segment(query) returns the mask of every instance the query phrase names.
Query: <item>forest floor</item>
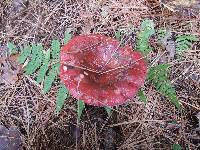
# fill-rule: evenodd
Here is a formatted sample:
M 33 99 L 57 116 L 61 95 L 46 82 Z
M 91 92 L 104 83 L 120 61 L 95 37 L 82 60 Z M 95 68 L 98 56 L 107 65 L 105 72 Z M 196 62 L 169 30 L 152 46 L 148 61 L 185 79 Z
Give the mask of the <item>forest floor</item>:
M 172 64 L 170 76 L 170 79 L 176 89 L 177 95 L 182 105 L 180 110 L 176 109 L 168 100 L 156 91 L 154 87 L 145 82 L 144 88 L 148 101 L 146 105 L 135 97 L 127 104 L 114 107 L 110 118 L 104 109 L 87 105 L 82 117 L 79 126 L 77 122 L 76 99 L 71 97 L 66 101 L 63 109 L 59 114 L 55 114 L 55 106 L 56 92 L 59 87 L 55 84 L 49 93 L 45 95 L 41 94 L 41 90 L 29 76 L 25 76 L 21 70 L 21 66 L 17 64 L 15 56 L 7 59 L 6 52 L 6 44 L 11 41 L 18 45 L 21 45 L 28 42 L 40 42 L 48 49 L 51 39 L 63 39 L 65 30 L 70 30 L 73 36 L 83 34 L 95 33 L 102 34 L 113 37 L 116 31 L 123 30 L 127 35 L 127 40 L 135 40 L 134 34 L 126 33 L 133 27 L 137 28 L 144 18 L 152 19 L 157 28 L 165 27 L 175 34 L 192 34 L 200 37 L 200 3 L 196 1 L 191 1 L 171 0 L 166 2 L 157 0 L 47 0 L 1 0 L 0 3 L 0 109 L 0 148 L 5 143 L 3 135 L 6 130 L 6 135 L 13 135 L 15 138 L 11 140 L 11 143 L 21 143 L 21 148 L 33 150 L 45 149 L 52 150 L 73 149 L 95 150 L 93 149 L 112 150 L 134 150 L 161 149 L 166 150 L 171 148 L 173 144 L 178 144 L 184 149 L 188 149 L 195 150 L 200 149 L 200 129 L 199 125 L 200 113 L 200 42 L 196 42 L 191 49 L 183 54 L 183 58 L 180 62 L 176 59 L 168 59 L 169 55 L 164 48 L 160 47 L 152 41 L 153 51 L 149 57 L 149 61 L 159 57 L 161 62 Z M 16 149 L 15 145 L 10 144 L 10 149 Z M 2 66 L 6 71 L 1 71 Z

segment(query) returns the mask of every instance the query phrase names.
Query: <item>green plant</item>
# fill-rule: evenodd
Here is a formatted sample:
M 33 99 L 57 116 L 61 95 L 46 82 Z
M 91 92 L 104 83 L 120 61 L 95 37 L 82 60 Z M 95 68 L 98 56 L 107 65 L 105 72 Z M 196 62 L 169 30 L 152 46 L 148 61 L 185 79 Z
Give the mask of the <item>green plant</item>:
M 171 148 L 173 150 L 182 150 L 182 147 L 178 144 L 173 144 Z
M 139 51 L 145 56 L 153 49 L 150 46 L 149 41 L 150 37 L 155 33 L 155 29 L 154 28 L 155 26 L 153 21 L 151 20 L 144 20 L 141 24 L 140 30 L 137 34 L 136 49 Z
M 31 49 L 31 53 L 30 51 L 29 58 L 28 57 L 27 61 L 28 62 L 24 69 L 25 70 L 25 74 L 28 75 L 30 75 L 34 73 L 34 71 L 35 73 L 37 69 L 39 69 L 42 64 L 42 59 L 44 55 L 43 52 L 43 48 L 41 44 L 32 44 Z
M 104 108 L 106 111 L 109 117 L 112 115 L 112 109 L 109 107 L 104 107 Z
M 37 43 L 38 44 L 30 44 L 32 45 L 27 44 L 21 47 L 20 51 L 17 48 L 13 43 L 9 42 L 8 45 L 9 53 L 12 54 L 18 52 L 19 52 L 19 56 L 17 60 L 18 60 L 19 64 L 24 64 L 24 71 L 26 75 L 34 75 L 35 73 L 35 81 L 43 87 L 43 93 L 45 94 L 49 92 L 53 84 L 56 81 L 59 74 L 60 62 L 59 64 L 60 50 L 61 45 L 59 40 L 52 40 L 51 44 L 51 48 L 45 51 L 42 45 Z M 61 83 L 60 83 L 56 98 L 56 111 L 59 112 L 64 104 L 64 100 L 68 98 L 70 95 L 68 91 L 65 86 Z M 65 43 L 66 43 L 70 40 L 71 36 L 70 32 L 65 32 L 64 44 Z
M 176 95 L 175 89 L 173 87 L 170 81 L 168 76 L 169 74 L 169 65 L 167 64 L 161 64 L 150 68 L 148 74 L 148 81 L 154 85 L 157 91 L 158 91 L 165 96 L 178 108 L 180 108 L 180 103 Z M 136 45 L 137 49 L 145 55 L 146 55 L 153 50 L 152 49 L 149 44 L 149 38 L 154 34 L 155 34 L 154 24 L 152 20 L 144 20 L 141 25 L 141 28 L 138 34 L 137 35 L 137 40 Z M 159 32 L 158 40 L 162 41 L 161 40 L 166 37 L 166 30 L 162 29 L 163 30 L 158 30 Z M 140 100 L 146 103 L 146 96 L 145 96 L 143 91 L 141 89 L 138 93 L 138 98 L 139 96 Z
M 147 97 L 146 97 L 143 89 L 142 88 L 138 91 L 137 95 L 141 101 L 145 103 L 146 105 L 147 101 Z
M 176 42 L 175 40 L 176 44 L 176 53 L 180 54 L 185 51 L 190 49 L 192 47 L 192 43 L 196 41 L 199 41 L 199 38 L 197 36 L 193 35 L 188 35 L 184 34 L 182 35 L 178 35 L 176 38 Z
M 176 95 L 176 92 L 171 83 L 168 77 L 169 71 L 169 69 L 170 65 L 166 64 L 161 64 L 154 67 L 151 67 L 148 73 L 148 79 L 155 87 L 157 91 L 158 91 L 165 96 L 178 108 L 181 106 L 179 101 Z
M 26 61 L 27 62 L 24 68 L 25 74 L 27 75 L 31 75 L 34 73 L 38 74 L 37 75 L 36 80 L 38 84 L 44 83 L 43 84 L 43 92 L 46 93 L 50 90 L 54 81 L 59 73 L 59 65 L 58 58 L 59 60 L 60 42 L 57 40 L 53 40 L 52 43 L 51 49 L 49 49 L 46 51 L 44 50 L 42 45 L 40 44 L 24 45 L 25 46 L 21 49 L 20 54 L 18 58 L 18 62 L 21 64 L 22 64 Z
M 119 40 L 120 41 L 122 34 L 120 31 L 116 31 L 115 34 L 115 38 Z
M 64 104 L 64 102 L 68 97 L 69 99 L 70 95 L 66 87 L 62 84 L 61 84 L 58 90 L 57 96 L 56 99 L 56 111 L 59 112 L 60 112 Z
M 14 54 L 18 53 L 18 49 L 17 48 L 13 43 L 9 42 L 7 44 L 9 54 L 12 55 L 10 54 Z
M 29 56 L 31 53 L 31 46 L 29 45 L 24 45 L 23 49 L 21 49 L 21 53 L 19 57 L 18 58 L 18 62 L 21 64 L 23 64 Z
M 186 34 L 182 34 L 178 35 L 174 33 L 173 33 L 175 37 L 175 39 L 174 41 L 172 37 L 172 33 L 171 31 L 166 29 L 167 28 L 161 28 L 157 31 L 156 35 L 157 33 L 157 41 L 161 44 L 165 45 L 166 46 L 168 45 L 170 41 L 173 41 L 174 43 L 175 48 L 175 52 L 178 54 L 180 54 L 190 49 L 191 49 L 191 48 L 193 44 L 193 42 L 199 41 L 199 39 L 196 35 Z
M 50 91 L 52 86 L 55 81 L 60 81 L 57 78 L 59 74 L 59 69 L 60 65 L 59 61 L 61 44 L 59 40 L 54 40 L 51 42 L 51 46 L 48 50 L 44 50 L 42 45 L 37 43 L 35 44 L 28 44 L 21 47 L 20 50 L 12 43 L 8 42 L 9 53 L 12 54 L 19 52 L 18 62 L 21 64 L 24 64 L 24 70 L 26 75 L 34 75 L 37 83 L 43 87 L 43 93 L 45 94 Z M 148 81 L 154 85 L 157 91 L 158 91 L 165 96 L 179 109 L 181 105 L 176 95 L 176 92 L 174 88 L 169 79 L 169 70 L 170 66 L 167 64 L 162 64 L 149 68 L 148 77 Z M 138 31 L 137 36 L 136 45 L 136 49 L 142 53 L 145 57 L 153 50 L 150 45 L 149 41 L 150 37 L 156 33 L 155 28 L 154 22 L 152 20 L 146 19 L 141 24 L 140 30 Z M 192 42 L 200 40 L 196 36 L 190 35 L 178 35 L 175 42 L 176 44 L 176 52 L 179 54 L 190 48 L 192 46 Z M 56 111 L 60 112 L 64 104 L 64 102 L 70 95 L 66 87 L 61 83 L 60 83 L 56 98 Z M 163 28 L 157 31 L 157 40 L 166 42 L 171 35 L 172 34 L 168 34 L 167 29 Z M 84 102 L 79 99 L 77 103 L 78 107 L 77 114 L 78 112 L 78 120 L 80 123 L 80 119 L 85 106 Z M 137 95 L 142 102 L 147 103 L 147 98 L 144 93 L 143 89 L 140 89 Z M 62 42 L 64 45 L 70 40 L 72 36 L 69 31 L 65 31 L 65 36 Z M 109 107 L 105 107 L 106 113 L 107 111 L 108 116 L 111 116 L 113 110 Z M 115 36 L 119 41 L 122 35 L 120 31 L 115 32 Z M 164 44 L 167 45 L 167 43 Z

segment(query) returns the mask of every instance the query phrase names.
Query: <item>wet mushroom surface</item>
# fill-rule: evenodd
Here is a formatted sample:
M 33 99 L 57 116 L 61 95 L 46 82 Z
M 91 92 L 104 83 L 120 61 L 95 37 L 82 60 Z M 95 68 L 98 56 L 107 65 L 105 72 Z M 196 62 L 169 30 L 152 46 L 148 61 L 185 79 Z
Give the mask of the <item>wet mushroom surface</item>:
M 92 35 L 83 35 L 77 36 L 71 39 L 67 44 L 62 47 L 61 52 L 60 60 L 61 64 L 60 71 L 60 77 L 66 86 L 73 97 L 83 100 L 85 103 L 96 106 L 112 106 L 122 104 L 129 100 L 136 95 L 138 90 L 144 83 L 147 72 L 147 66 L 143 57 L 139 52 L 133 50 L 128 46 L 120 47 L 120 43 L 118 40 L 102 35 Z

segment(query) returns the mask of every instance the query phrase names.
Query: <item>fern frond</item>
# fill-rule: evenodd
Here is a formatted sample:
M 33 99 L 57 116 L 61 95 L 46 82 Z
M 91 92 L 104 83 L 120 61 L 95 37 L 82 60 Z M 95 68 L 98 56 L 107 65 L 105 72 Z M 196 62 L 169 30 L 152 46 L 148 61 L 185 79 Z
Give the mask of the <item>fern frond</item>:
M 154 67 L 150 68 L 148 75 L 148 80 L 152 82 L 152 83 L 156 88 L 157 92 L 158 91 L 165 96 L 178 108 L 182 107 L 176 95 L 176 92 L 171 83 L 169 79 L 168 80 L 169 69 L 170 65 L 166 64 L 161 64 Z
M 183 150 L 181 146 L 182 145 L 177 144 L 173 144 L 171 147 L 172 150 Z M 185 148 L 188 149 L 190 148 Z
M 151 81 L 157 79 L 159 77 L 167 77 L 167 73 L 168 75 L 170 65 L 168 64 L 161 64 L 154 67 L 151 67 L 148 73 L 148 79 Z M 156 75 L 158 74 L 161 76 Z
M 43 57 L 43 48 L 41 44 L 33 44 L 32 46 L 32 50 L 31 57 L 32 55 L 31 59 L 25 68 L 25 74 L 30 75 L 32 74 L 41 66 Z
M 68 43 L 68 42 L 72 37 L 72 36 L 69 31 L 65 31 L 64 36 L 65 34 L 64 39 L 64 44 Z
M 138 98 L 139 96 L 139 100 L 140 100 L 146 104 L 147 102 L 147 98 L 144 93 L 144 90 L 142 89 L 140 89 L 137 94 Z
M 68 91 L 66 87 L 64 86 L 66 85 L 61 84 L 59 89 L 58 90 L 58 91 L 56 99 L 56 111 L 59 112 L 60 112 L 60 111 L 62 108 L 64 104 L 64 101 L 70 96 Z
M 47 76 L 46 76 L 44 81 L 43 90 L 44 94 L 45 94 L 51 89 L 52 85 L 58 74 L 59 70 L 59 68 L 60 64 L 58 63 L 56 64 L 54 64 L 49 71 Z
M 60 44 L 59 40 L 53 40 L 51 44 L 51 55 L 53 59 L 59 59 L 60 53 L 59 54 L 60 50 Z
M 8 42 L 7 45 L 8 50 L 9 54 L 10 55 L 18 53 L 18 49 L 17 49 L 16 45 L 12 44 L 14 43 Z
M 19 59 L 17 59 L 20 64 L 23 64 L 28 57 L 30 56 L 31 52 L 31 46 L 29 45 L 25 45 L 23 49 L 22 49 L 18 58 Z
M 137 33 L 136 49 L 142 53 L 143 55 L 147 55 L 152 49 L 149 44 L 149 38 L 155 33 L 154 24 L 152 20 L 144 20 L 141 25 L 141 28 L 138 34 Z
M 121 37 L 121 32 L 120 31 L 116 31 L 115 34 L 115 38 L 120 41 Z
M 37 83 L 41 83 L 45 76 L 47 72 L 51 62 L 50 61 L 50 49 L 48 49 L 46 53 L 44 55 L 42 65 L 38 71 L 38 74 L 36 80 Z
M 147 34 L 148 35 L 150 36 L 154 34 L 155 32 L 155 25 L 153 21 L 153 20 L 146 19 L 142 21 L 141 26 L 141 31 L 145 31 Z
M 178 37 L 177 35 L 176 42 L 176 52 L 179 54 L 185 51 L 190 49 L 192 45 L 193 42 L 198 41 L 199 41 L 199 38 L 197 36 L 193 35 L 179 35 Z
M 112 113 L 112 109 L 109 107 L 105 106 L 104 108 L 106 111 L 108 115 L 108 117 L 111 117 Z

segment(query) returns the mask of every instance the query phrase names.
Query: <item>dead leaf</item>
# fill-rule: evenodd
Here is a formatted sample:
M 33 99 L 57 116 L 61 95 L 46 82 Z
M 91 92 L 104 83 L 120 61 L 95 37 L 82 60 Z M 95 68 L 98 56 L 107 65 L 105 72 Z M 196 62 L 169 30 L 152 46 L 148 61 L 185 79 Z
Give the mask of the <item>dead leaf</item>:
M 0 62 L 0 85 L 5 85 L 16 84 L 14 83 L 18 80 L 18 76 L 21 69 L 21 67 L 17 62 L 17 57 L 19 56 L 15 55 L 9 56 L 7 54 L 7 50 L 6 46 L 1 46 L 0 49 L 0 59 L 1 57 Z
M 171 11 L 176 12 L 178 12 L 185 16 L 191 15 L 196 16 L 198 13 L 199 15 L 200 10 L 199 12 L 200 6 L 200 1 L 198 0 L 160 0 L 160 3 L 164 5 L 164 7 L 165 7 Z

